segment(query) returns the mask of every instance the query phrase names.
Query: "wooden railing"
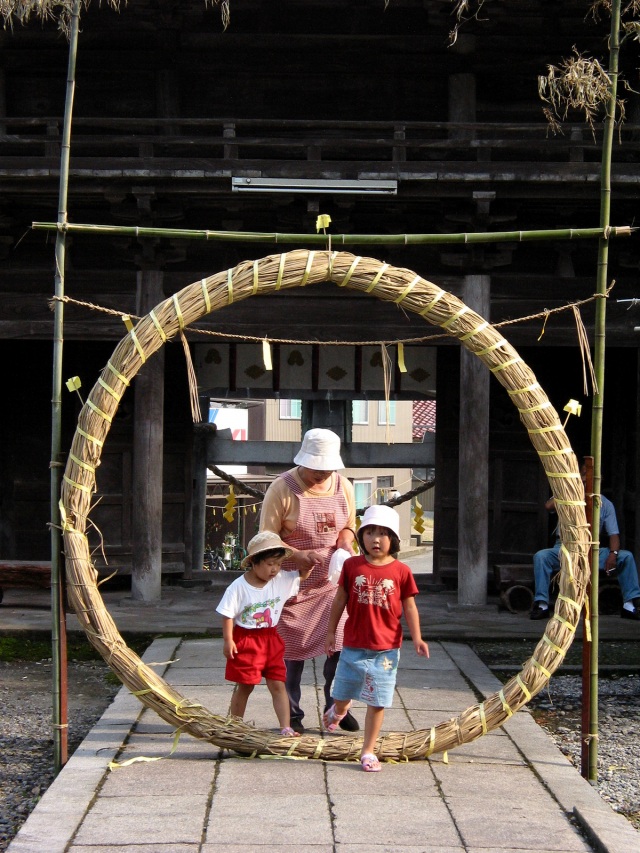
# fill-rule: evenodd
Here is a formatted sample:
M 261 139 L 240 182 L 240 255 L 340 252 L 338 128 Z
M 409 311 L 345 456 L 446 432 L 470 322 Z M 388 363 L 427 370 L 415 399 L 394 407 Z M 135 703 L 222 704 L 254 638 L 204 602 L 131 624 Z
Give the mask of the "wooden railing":
M 72 159 L 112 161 L 116 159 L 193 161 L 198 160 L 244 161 L 375 162 L 424 164 L 441 161 L 510 162 L 597 162 L 600 158 L 600 132 L 594 137 L 588 128 L 576 125 L 566 126 L 563 135 L 553 135 L 546 124 L 492 123 L 459 124 L 435 122 L 359 122 L 243 119 L 161 119 L 75 118 L 71 150 Z M 28 159 L 58 159 L 60 150 L 61 118 L 0 118 L 0 157 L 4 168 L 20 167 L 18 161 Z M 636 164 L 640 158 L 640 125 L 626 125 L 621 129 L 614 151 L 614 160 Z

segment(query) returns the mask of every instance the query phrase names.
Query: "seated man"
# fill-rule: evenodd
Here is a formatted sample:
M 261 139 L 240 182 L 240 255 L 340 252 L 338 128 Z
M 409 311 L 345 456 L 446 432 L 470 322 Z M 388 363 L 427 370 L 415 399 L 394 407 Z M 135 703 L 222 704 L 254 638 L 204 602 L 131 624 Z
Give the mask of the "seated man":
M 600 571 L 604 571 L 607 577 L 616 577 L 620 586 L 624 604 L 621 613 L 621 617 L 640 621 L 640 589 L 636 564 L 632 552 L 620 549 L 620 541 L 619 530 L 614 505 L 605 497 L 601 495 L 599 566 Z M 534 554 L 534 568 L 535 590 L 533 607 L 530 616 L 532 620 L 548 619 L 550 615 L 549 600 L 549 589 L 551 576 L 560 570 L 560 542 L 559 537 L 552 548 L 544 549 Z M 555 503 L 552 496 L 545 504 L 545 508 L 551 512 L 555 511 Z M 603 532 L 608 536 L 608 550 L 603 541 Z M 582 470 L 584 483 L 585 476 Z

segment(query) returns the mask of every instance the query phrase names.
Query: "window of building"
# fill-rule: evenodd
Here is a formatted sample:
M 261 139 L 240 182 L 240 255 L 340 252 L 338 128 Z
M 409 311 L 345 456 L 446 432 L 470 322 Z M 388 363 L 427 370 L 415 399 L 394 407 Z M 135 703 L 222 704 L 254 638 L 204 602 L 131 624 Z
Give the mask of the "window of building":
M 353 424 L 368 424 L 369 420 L 369 401 L 365 400 L 354 400 L 352 403 L 352 420 Z
M 353 483 L 354 489 L 356 509 L 365 509 L 371 504 L 372 490 L 372 480 L 359 480 L 355 479 Z
M 382 400 L 378 402 L 378 424 L 381 425 L 396 425 L 396 401 L 394 400 L 386 401 Z M 387 419 L 387 405 L 388 407 L 388 422 Z
M 290 419 L 301 420 L 301 400 L 297 400 L 293 399 L 289 400 L 281 400 L 279 402 L 279 416 L 281 420 Z

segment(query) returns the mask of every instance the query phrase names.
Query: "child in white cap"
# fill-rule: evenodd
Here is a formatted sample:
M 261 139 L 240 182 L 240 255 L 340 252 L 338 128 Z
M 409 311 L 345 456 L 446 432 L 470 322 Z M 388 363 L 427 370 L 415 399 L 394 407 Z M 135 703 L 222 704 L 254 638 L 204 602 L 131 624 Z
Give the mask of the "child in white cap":
M 248 571 L 230 584 L 216 609 L 222 616 L 223 652 L 227 660 L 225 678 L 235 683 L 229 713 L 243 719 L 249 697 L 264 675 L 283 736 L 299 736 L 290 726 L 290 712 L 288 696 L 285 688 L 286 670 L 284 660 L 284 643 L 276 628 L 285 602 L 299 591 L 300 581 L 308 576 L 310 570 L 280 572 L 282 563 L 292 553 L 278 535 L 266 530 L 253 537 L 248 546 L 248 554 L 241 564 Z
M 330 615 L 326 643 L 327 655 L 334 654 L 336 628 L 345 608 L 349 611 L 344 631 L 344 643 L 331 691 L 334 702 L 323 716 L 324 727 L 331 732 L 335 730 L 355 699 L 359 699 L 367 704 L 361 762 L 363 770 L 374 773 L 380 770 L 380 763 L 374 751 L 384 717 L 384 708 L 392 706 L 402 635 L 401 618 L 403 611 L 417 655 L 429 657 L 428 644 L 422 639 L 418 612 L 414 598 L 418 591 L 411 569 L 396 558 L 400 548 L 398 512 L 387 506 L 378 505 L 367 508 L 356 536 L 362 553 L 345 561 Z

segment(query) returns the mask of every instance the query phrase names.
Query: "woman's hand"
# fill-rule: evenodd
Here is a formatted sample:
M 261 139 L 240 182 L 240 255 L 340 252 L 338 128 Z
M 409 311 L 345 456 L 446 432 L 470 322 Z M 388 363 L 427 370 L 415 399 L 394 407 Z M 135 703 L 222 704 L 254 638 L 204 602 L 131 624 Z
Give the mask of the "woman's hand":
M 354 545 L 356 537 L 350 528 L 343 528 L 338 535 L 336 546 L 337 550 L 341 548 L 346 550 L 351 554 L 355 554 Z
M 292 559 L 301 573 L 310 571 L 316 566 L 322 564 L 322 555 L 318 552 L 314 550 L 298 550 L 293 552 L 291 560 Z

